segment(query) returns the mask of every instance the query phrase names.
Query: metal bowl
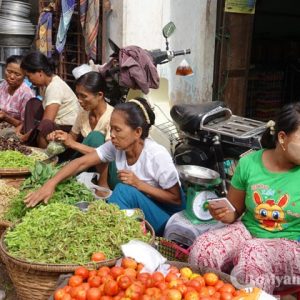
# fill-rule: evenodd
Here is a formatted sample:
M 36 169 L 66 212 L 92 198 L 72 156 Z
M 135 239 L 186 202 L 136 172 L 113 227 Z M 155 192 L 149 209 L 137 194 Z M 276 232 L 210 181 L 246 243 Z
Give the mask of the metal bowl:
M 32 42 L 33 42 L 34 36 L 33 34 L 17 34 L 9 33 L 11 34 L 4 33 L 3 35 L 0 31 L 0 45 L 5 46 L 12 46 L 10 45 L 19 46 L 31 46 Z M 1 31 L 1 27 L 0 29 Z
M 221 180 L 220 175 L 219 173 L 213 170 L 199 166 L 195 165 L 177 165 L 176 167 L 179 174 L 180 178 L 190 183 L 201 185 L 216 185 L 220 184 Z

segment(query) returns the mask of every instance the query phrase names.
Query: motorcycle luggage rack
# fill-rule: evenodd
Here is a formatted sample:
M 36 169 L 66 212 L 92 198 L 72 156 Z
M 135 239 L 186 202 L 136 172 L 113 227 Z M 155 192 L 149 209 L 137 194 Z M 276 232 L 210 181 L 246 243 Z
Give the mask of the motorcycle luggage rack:
M 266 130 L 266 123 L 264 122 L 242 117 L 236 115 L 232 115 L 231 110 L 227 108 L 219 108 L 214 110 L 203 116 L 200 125 L 200 131 L 205 130 L 209 132 L 213 132 L 222 135 L 227 136 L 238 139 L 249 139 L 254 138 Z M 205 119 L 221 111 L 225 111 L 228 117 L 225 119 L 219 120 L 221 119 L 214 119 L 205 124 Z
M 177 141 L 179 140 L 179 136 L 178 131 L 175 125 L 171 121 L 167 121 L 167 122 L 162 123 L 158 125 L 154 125 L 165 134 L 167 135 L 169 140 L 171 144 L 175 141 Z

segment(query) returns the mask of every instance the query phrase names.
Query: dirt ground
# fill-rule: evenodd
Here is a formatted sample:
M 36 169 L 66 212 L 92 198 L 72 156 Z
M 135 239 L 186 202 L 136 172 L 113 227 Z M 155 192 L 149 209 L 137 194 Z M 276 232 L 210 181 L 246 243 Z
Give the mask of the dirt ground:
M 3 264 L 1 262 L 0 265 L 0 290 L 4 290 L 6 294 L 6 300 L 16 300 L 17 298 L 13 285 L 9 277 Z

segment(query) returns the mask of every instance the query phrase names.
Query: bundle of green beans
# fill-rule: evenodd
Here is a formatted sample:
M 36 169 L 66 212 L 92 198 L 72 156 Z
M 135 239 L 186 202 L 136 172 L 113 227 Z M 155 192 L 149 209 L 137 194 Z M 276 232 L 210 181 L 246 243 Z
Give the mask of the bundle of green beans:
M 150 234 L 144 234 L 140 223 L 135 217 L 129 217 L 115 205 L 107 204 L 102 200 L 91 203 L 87 212 L 82 212 L 76 207 L 59 203 L 55 203 L 40 207 L 27 213 L 22 222 L 9 230 L 5 237 L 5 243 L 10 254 L 16 258 L 32 262 L 62 264 L 83 264 L 89 262 L 93 253 L 101 251 L 105 254 L 107 259 L 117 258 L 121 256 L 121 245 L 128 242 L 133 239 L 139 239 L 147 242 L 151 238 Z

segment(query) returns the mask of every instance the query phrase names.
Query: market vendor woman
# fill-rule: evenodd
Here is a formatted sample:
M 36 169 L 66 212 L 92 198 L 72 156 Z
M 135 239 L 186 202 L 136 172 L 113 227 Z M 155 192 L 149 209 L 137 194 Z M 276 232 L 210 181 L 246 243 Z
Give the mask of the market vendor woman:
M 5 79 L 0 85 L 0 122 L 4 121 L 10 124 L 18 129 L 24 119 L 25 109 L 26 105 L 29 100 L 35 96 L 34 93 L 28 85 L 24 81 L 25 75 L 24 71 L 20 67 L 22 60 L 22 56 L 16 55 L 12 55 L 6 59 L 5 68 Z
M 287 277 L 290 284 L 300 281 L 300 192 L 299 188 L 300 168 L 300 103 L 292 103 L 283 107 L 276 123 L 272 121 L 268 123 L 268 128 L 264 134 L 261 143 L 265 149 L 251 153 L 240 159 L 231 182 L 231 186 L 227 197 L 236 208 L 236 212 L 231 212 L 226 208 L 217 208 L 210 204 L 209 209 L 214 218 L 230 225 L 223 228 L 205 233 L 197 238 L 192 246 L 189 262 L 195 265 L 206 266 L 230 273 L 242 283 L 249 283 L 271 293 L 277 285 L 284 282 Z
M 142 98 L 138 98 L 118 105 L 114 108 L 110 121 L 111 133 L 111 140 L 100 146 L 97 150 L 72 161 L 64 167 L 51 179 L 42 187 L 37 191 L 27 196 L 25 202 L 27 206 L 32 207 L 42 201 L 47 202 L 53 193 L 57 184 L 65 179 L 102 162 L 106 163 L 111 161 L 115 161 L 118 171 L 118 176 L 121 183 L 117 184 L 112 195 L 109 199 L 109 203 L 116 203 L 121 209 L 140 208 L 144 213 L 146 218 L 154 228 L 157 234 L 162 234 L 165 224 L 171 215 L 185 208 L 185 199 L 181 189 L 177 171 L 170 155 L 166 149 L 152 140 L 148 138 L 150 126 L 154 124 L 155 118 L 154 113 L 146 100 Z

